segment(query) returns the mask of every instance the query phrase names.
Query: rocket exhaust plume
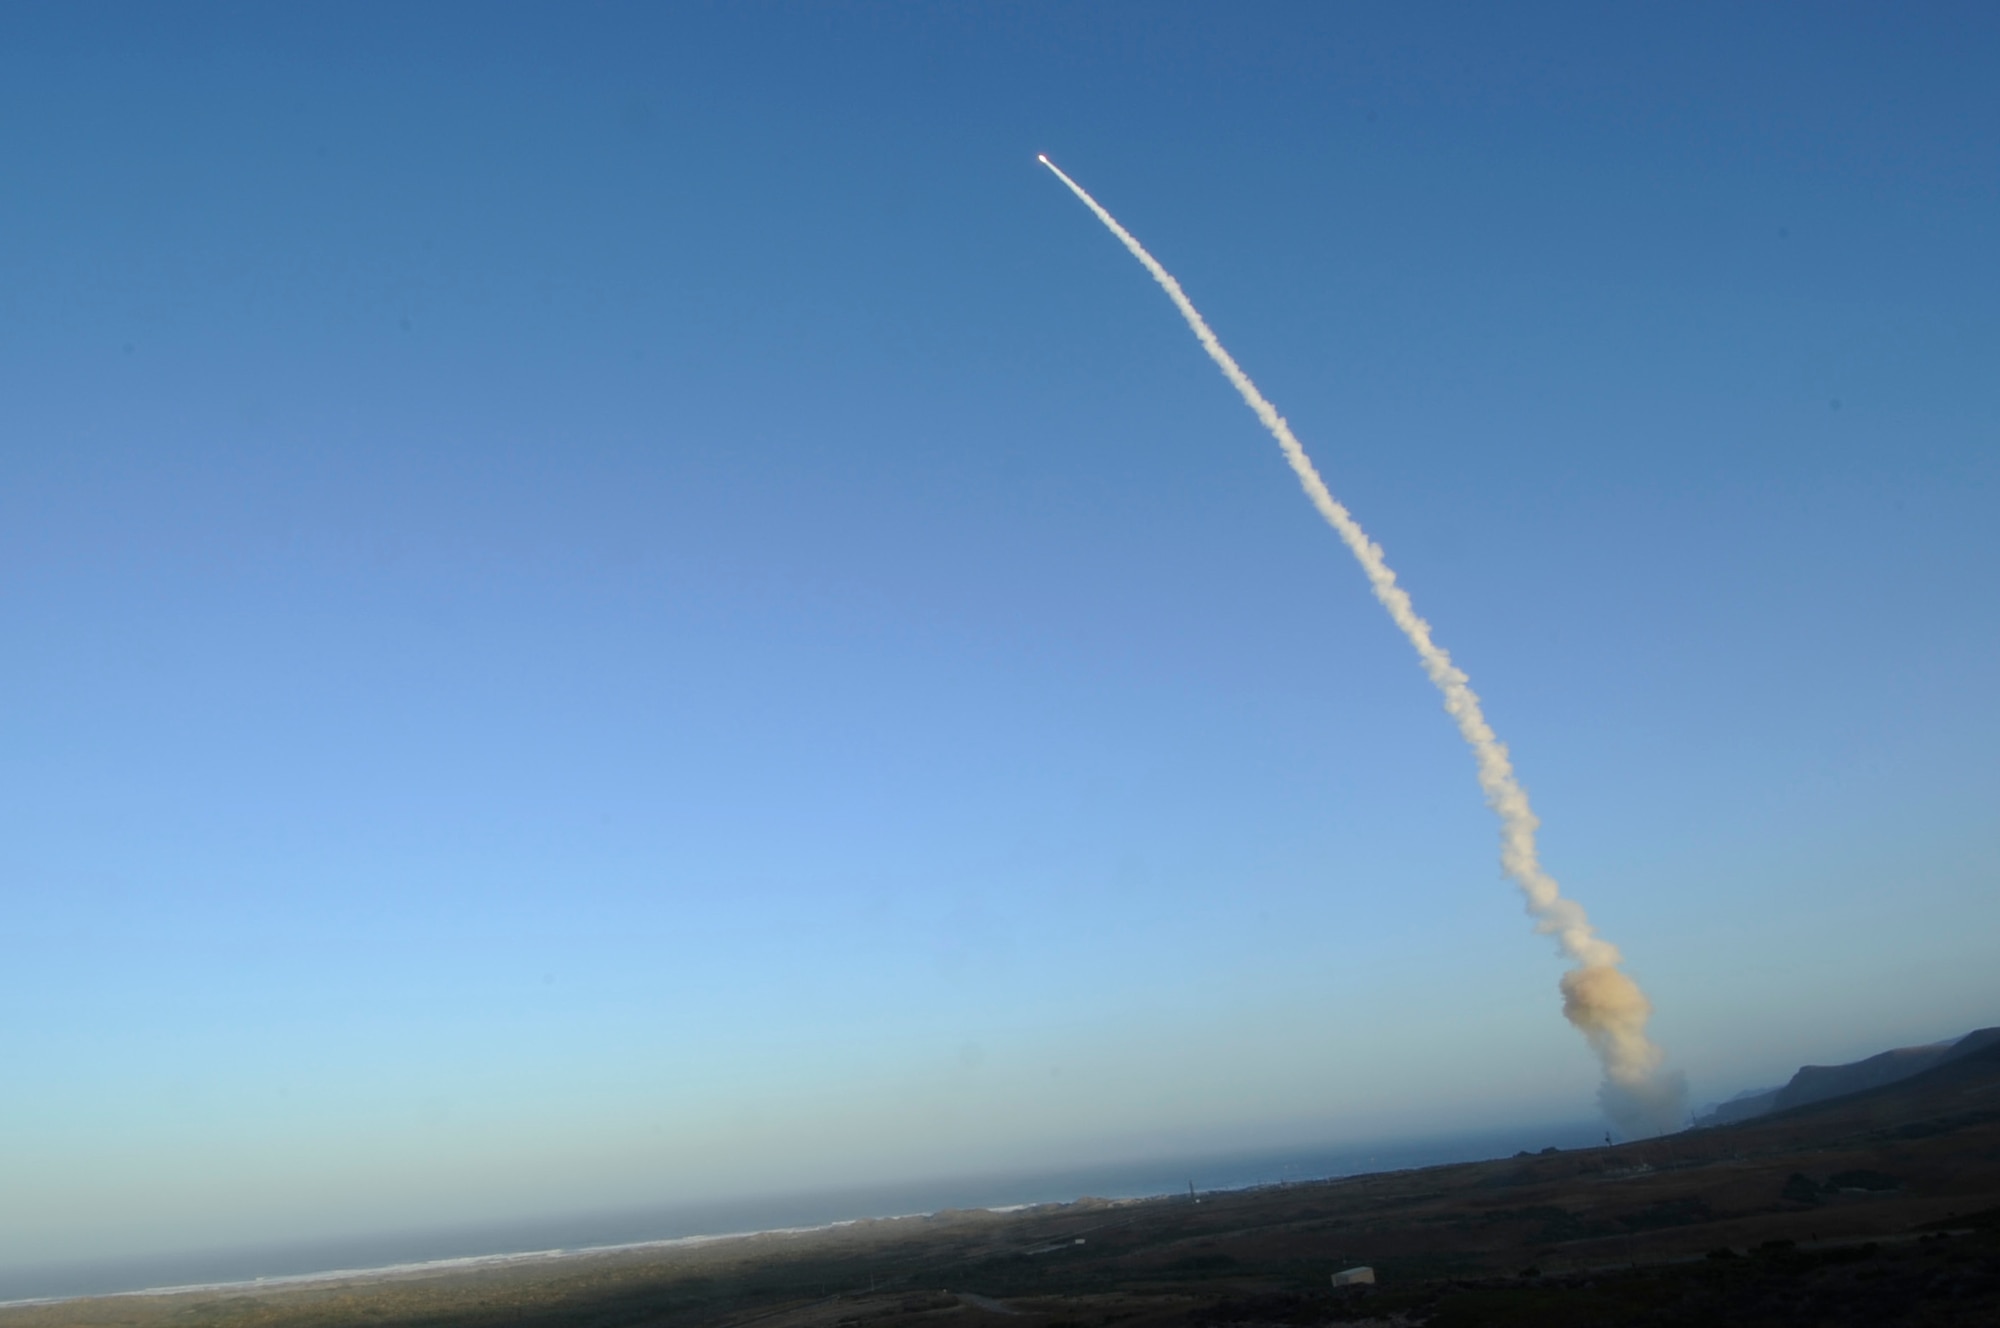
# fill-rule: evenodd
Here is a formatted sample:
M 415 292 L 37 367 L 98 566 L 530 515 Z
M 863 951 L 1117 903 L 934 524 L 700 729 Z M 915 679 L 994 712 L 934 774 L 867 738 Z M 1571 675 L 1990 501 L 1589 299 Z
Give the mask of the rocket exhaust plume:
M 1535 839 L 1539 821 L 1465 674 L 1436 642 L 1376 544 L 1329 490 L 1286 422 L 1225 349 L 1175 279 L 1105 208 L 1043 154 L 1038 159 L 1107 227 L 1165 291 L 1203 348 L 1276 441 L 1309 500 L 1358 560 L 1375 595 L 1412 646 L 1474 758 L 1479 783 L 1501 824 L 1501 864 L 1506 875 L 1519 887 L 1538 931 L 1555 937 L 1562 952 L 1576 964 L 1560 980 L 1565 1017 L 1582 1032 L 1605 1069 L 1598 1099 L 1609 1117 L 1629 1134 L 1661 1134 L 1682 1124 L 1685 1089 L 1680 1074 L 1662 1074 L 1663 1051 L 1645 1035 L 1652 1006 L 1635 982 L 1620 969 L 1621 952 L 1597 934 L 1580 905 L 1565 897 L 1539 862 Z

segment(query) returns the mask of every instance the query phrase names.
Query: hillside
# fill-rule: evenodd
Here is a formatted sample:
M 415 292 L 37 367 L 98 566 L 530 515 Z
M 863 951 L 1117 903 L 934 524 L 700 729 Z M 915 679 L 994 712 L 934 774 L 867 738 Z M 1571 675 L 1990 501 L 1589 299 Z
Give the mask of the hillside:
M 1784 1086 L 1741 1095 L 1719 1104 L 1695 1123 L 1707 1127 L 1741 1122 L 1776 1111 L 1782 1111 L 1899 1082 L 1951 1060 L 2000 1043 L 2000 1028 L 1983 1028 L 1958 1039 L 1927 1045 L 1894 1049 L 1851 1063 L 1835 1066 L 1803 1066 Z

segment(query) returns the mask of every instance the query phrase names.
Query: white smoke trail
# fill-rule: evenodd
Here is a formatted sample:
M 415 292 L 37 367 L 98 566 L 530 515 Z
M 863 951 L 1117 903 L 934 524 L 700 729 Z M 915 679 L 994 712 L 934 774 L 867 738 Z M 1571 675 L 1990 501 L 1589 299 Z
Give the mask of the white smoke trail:
M 1360 563 L 1373 591 L 1413 647 L 1475 759 L 1479 783 L 1501 823 L 1501 861 L 1505 874 L 1518 885 L 1540 933 L 1551 934 L 1576 965 L 1561 978 L 1565 1016 L 1582 1032 L 1604 1066 L 1606 1081 L 1599 1098 L 1613 1120 L 1632 1133 L 1657 1133 L 1680 1126 L 1684 1091 L 1679 1076 L 1661 1076 L 1662 1050 L 1645 1035 L 1652 1005 L 1620 967 L 1621 955 L 1616 947 L 1598 935 L 1580 906 L 1564 896 L 1539 861 L 1534 837 L 1539 824 L 1506 750 L 1486 720 L 1467 676 L 1433 639 L 1429 624 L 1418 615 L 1377 545 L 1329 490 L 1286 422 L 1225 349 L 1174 277 L 1083 188 L 1043 155 L 1038 158 L 1095 214 L 1164 289 L 1202 346 L 1277 442 L 1308 498 Z

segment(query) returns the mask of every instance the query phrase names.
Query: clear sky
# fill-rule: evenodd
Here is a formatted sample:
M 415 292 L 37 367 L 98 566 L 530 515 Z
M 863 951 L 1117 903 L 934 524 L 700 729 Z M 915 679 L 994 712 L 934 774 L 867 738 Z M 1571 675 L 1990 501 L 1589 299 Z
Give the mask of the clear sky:
M 0 1249 L 24 1263 L 1188 1152 L 1395 1137 L 1587 1114 L 1597 1067 L 1558 1013 L 1559 959 L 1502 880 L 1468 755 L 1360 574 L 1147 276 L 1034 159 L 1046 150 L 1171 266 L 1376 539 L 1481 693 L 1545 820 L 1545 858 L 1656 999 L 1656 1032 L 1703 1101 L 1831 1061 L 2000 1022 L 2000 710 L 1992 691 L 2000 645 L 2000 15 L 1990 6 L 1228 6 L 1224 5 L 6 5 L 0 28 Z

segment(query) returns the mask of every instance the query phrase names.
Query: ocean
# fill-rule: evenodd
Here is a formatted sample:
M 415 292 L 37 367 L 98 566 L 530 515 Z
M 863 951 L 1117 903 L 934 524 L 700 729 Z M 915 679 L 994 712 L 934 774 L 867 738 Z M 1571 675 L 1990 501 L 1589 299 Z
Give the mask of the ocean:
M 978 1208 L 1001 1209 L 1093 1197 L 1112 1199 L 1231 1190 L 1501 1157 L 1523 1150 L 1587 1147 L 1602 1142 L 1603 1126 L 1588 1122 L 1359 1145 L 1350 1144 L 1155 1160 L 1048 1172 L 964 1177 L 890 1186 L 853 1188 L 518 1222 L 225 1249 L 157 1257 L 0 1268 L 0 1304 L 175 1288 L 219 1286 L 530 1256 L 543 1256 L 682 1239 L 823 1226 L 849 1220 Z

